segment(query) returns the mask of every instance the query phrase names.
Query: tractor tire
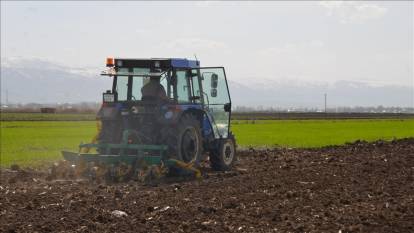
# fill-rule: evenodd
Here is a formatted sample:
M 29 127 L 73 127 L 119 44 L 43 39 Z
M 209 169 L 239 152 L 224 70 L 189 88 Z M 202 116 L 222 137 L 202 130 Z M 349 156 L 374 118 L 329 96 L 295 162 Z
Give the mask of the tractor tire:
M 97 139 L 98 142 L 103 144 L 106 143 L 119 143 L 121 139 L 122 135 L 122 131 L 119 127 L 120 123 L 118 121 L 108 120 L 106 121 L 102 121 L 102 127 Z M 103 149 L 98 148 L 97 150 L 99 154 L 105 154 L 108 152 L 101 150 Z M 119 151 L 119 149 L 112 149 L 111 154 L 117 154 Z
M 218 146 L 219 148 L 215 150 L 210 151 L 210 164 L 212 169 L 218 171 L 227 171 L 231 169 L 234 163 L 237 159 L 235 139 L 233 135 L 231 133 L 227 139 L 221 139 Z
M 121 123 L 118 121 L 110 120 L 102 121 L 102 123 L 101 130 L 97 138 L 99 142 L 106 143 L 119 143 L 122 137 L 122 131 L 120 127 Z
M 172 139 L 169 144 L 172 149 L 175 158 L 186 163 L 192 163 L 196 166 L 198 166 L 200 162 L 202 156 L 203 148 L 203 141 L 200 126 L 200 122 L 195 116 L 190 114 L 185 114 L 180 120 L 177 127 L 174 131 L 174 135 L 172 135 Z

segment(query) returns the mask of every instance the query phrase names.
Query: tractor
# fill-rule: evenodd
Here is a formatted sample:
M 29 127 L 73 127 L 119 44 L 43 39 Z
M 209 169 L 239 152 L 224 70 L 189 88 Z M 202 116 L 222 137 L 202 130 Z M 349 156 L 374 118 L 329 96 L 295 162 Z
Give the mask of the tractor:
M 103 103 L 97 114 L 98 126 L 98 133 L 91 143 L 80 144 L 78 152 L 62 151 L 63 157 L 71 164 L 83 173 L 105 174 L 110 177 L 124 178 L 136 176 L 144 171 L 154 173 L 154 167 L 177 173 L 188 172 L 200 175 L 198 168 L 202 161 L 206 161 L 208 156 L 212 170 L 224 171 L 231 169 L 236 159 L 236 145 L 235 138 L 230 130 L 231 108 L 231 101 L 224 67 L 200 67 L 200 62 L 196 60 L 170 58 L 166 59 L 133 59 L 107 58 L 106 64 L 107 68 L 100 74 L 113 79 L 112 88 L 103 93 L 102 99 Z M 90 153 L 90 149 L 94 149 L 95 153 Z

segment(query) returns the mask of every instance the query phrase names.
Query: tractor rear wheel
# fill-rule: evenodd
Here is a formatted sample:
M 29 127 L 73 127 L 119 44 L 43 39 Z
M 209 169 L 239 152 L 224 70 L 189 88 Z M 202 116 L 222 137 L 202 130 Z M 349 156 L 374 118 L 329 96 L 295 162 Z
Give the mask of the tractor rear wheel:
M 236 146 L 234 137 L 231 133 L 227 139 L 221 139 L 219 143 L 219 149 L 210 151 L 210 164 L 213 170 L 220 171 L 225 171 L 230 170 L 236 160 Z
M 203 147 L 202 149 L 202 137 L 201 133 L 200 124 L 196 117 L 192 115 L 188 114 L 182 117 L 179 123 L 176 131 L 175 140 L 173 140 L 175 145 L 173 146 L 177 159 L 187 163 L 193 163 L 196 165 L 198 165 L 201 159 Z

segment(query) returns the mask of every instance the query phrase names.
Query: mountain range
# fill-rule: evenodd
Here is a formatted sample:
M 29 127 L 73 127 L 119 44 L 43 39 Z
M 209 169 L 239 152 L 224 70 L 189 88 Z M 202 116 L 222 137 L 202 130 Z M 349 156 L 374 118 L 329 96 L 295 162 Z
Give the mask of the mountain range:
M 330 83 L 316 82 L 306 82 L 277 78 L 278 81 L 265 79 L 258 77 L 245 78 L 242 80 L 259 80 L 261 81 L 243 82 L 239 81 L 235 78 L 229 77 L 229 83 L 233 105 L 237 106 L 287 108 L 301 107 L 322 109 L 324 105 L 324 96 L 326 92 L 328 106 L 388 106 L 413 107 L 414 95 L 413 86 L 385 85 L 373 85 L 367 82 L 345 81 L 338 81 Z M 1 67 L 1 96 L 2 104 L 6 104 L 6 96 L 9 103 L 64 103 L 87 102 L 100 102 L 103 91 L 111 88 L 111 79 L 98 74 L 106 67 L 98 68 L 74 68 L 39 59 L 30 59 L 16 58 L 10 59 L 2 58 Z

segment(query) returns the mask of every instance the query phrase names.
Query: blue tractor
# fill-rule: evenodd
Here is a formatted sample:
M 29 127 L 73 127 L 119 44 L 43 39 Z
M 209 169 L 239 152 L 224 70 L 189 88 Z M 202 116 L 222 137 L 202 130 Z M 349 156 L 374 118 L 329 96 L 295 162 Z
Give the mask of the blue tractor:
M 107 70 L 101 74 L 113 78 L 112 89 L 103 93 L 103 103 L 97 115 L 99 121 L 98 134 L 92 143 L 82 144 L 78 153 L 63 151 L 65 159 L 84 168 L 94 166 L 98 164 L 106 164 L 105 173 L 118 174 L 135 174 L 141 170 L 143 166 L 162 165 L 171 169 L 196 167 L 208 157 L 212 168 L 219 171 L 230 170 L 236 159 L 236 144 L 234 135 L 230 132 L 231 102 L 225 71 L 223 67 L 200 67 L 199 61 L 194 60 L 170 58 L 166 59 L 133 59 L 107 58 Z M 95 148 L 97 153 L 89 153 L 90 148 Z

